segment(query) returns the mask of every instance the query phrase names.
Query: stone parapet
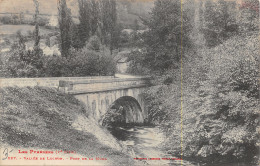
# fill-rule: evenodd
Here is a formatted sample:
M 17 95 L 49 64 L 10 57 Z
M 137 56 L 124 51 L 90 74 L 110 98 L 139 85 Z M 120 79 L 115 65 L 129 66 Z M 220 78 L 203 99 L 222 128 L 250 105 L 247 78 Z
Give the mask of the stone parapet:
M 113 78 L 94 80 L 85 80 L 73 81 L 69 81 L 61 80 L 59 84 L 59 89 L 65 92 L 66 93 L 74 94 L 91 93 L 106 91 L 119 90 L 121 89 L 134 88 L 149 86 L 151 85 L 149 77 L 140 77 L 136 78 Z

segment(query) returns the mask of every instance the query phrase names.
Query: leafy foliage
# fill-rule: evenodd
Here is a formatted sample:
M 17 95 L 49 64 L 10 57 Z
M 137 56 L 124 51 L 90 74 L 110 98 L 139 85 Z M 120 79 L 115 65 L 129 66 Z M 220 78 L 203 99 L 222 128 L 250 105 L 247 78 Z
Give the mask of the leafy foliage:
M 40 48 L 39 43 L 40 45 L 40 41 L 39 28 L 38 18 L 39 12 L 39 4 L 38 0 L 34 0 L 35 9 L 35 13 L 34 17 L 35 23 L 34 38 L 34 51 L 35 51 L 37 52 Z
M 105 53 L 110 51 L 109 50 L 101 45 L 98 46 L 94 39 L 87 44 L 87 46 L 82 49 L 78 50 L 72 49 L 70 51 L 71 54 L 73 54 L 73 58 L 67 59 L 69 58 L 55 56 L 51 57 L 46 57 L 44 70 L 45 76 L 59 77 L 64 76 L 70 77 L 74 76 L 89 76 L 108 75 L 112 75 L 115 73 L 116 67 L 115 63 L 112 56 L 108 54 Z M 99 48 L 100 50 L 96 49 Z
M 258 31 L 259 29 L 259 1 L 257 0 L 242 0 L 242 3 L 240 7 L 240 19 L 239 17 L 240 25 L 240 30 L 243 32 Z
M 149 68 L 160 73 L 163 73 L 171 68 L 177 64 L 179 64 L 181 51 L 181 47 L 187 48 L 190 44 L 189 38 L 190 30 L 190 23 L 189 19 L 184 11 L 181 17 L 181 6 L 180 1 L 164 0 L 157 0 L 153 9 L 152 10 L 150 19 L 147 23 L 149 30 L 146 34 L 145 41 L 147 48 L 147 55 L 145 58 L 145 65 Z
M 215 2 L 208 0 L 205 3 L 205 8 L 203 14 L 204 21 L 202 27 L 201 31 L 204 35 L 208 46 L 215 46 L 221 43 L 238 32 L 238 26 L 236 22 L 236 15 L 238 15 L 238 11 L 236 11 L 236 3 L 222 0 Z
M 200 8 L 199 15 L 201 27 L 201 31 L 204 35 L 207 45 L 211 47 L 222 43 L 229 38 L 238 34 L 239 33 L 249 33 L 253 31 L 259 31 L 259 0 L 243 0 L 241 4 L 231 1 L 219 0 L 215 2 L 210 0 L 206 0 L 208 1 L 200 2 Z
M 58 18 L 59 23 L 60 35 L 60 47 L 62 56 L 67 57 L 69 56 L 69 50 L 71 47 L 72 43 L 71 39 L 72 23 L 73 25 L 72 19 L 71 12 L 69 8 L 67 7 L 66 0 L 59 0 L 58 2 L 59 20 Z
M 126 72 L 130 74 L 140 75 L 144 75 L 149 74 L 149 70 L 147 70 L 147 69 L 143 67 L 143 63 L 142 62 L 144 61 L 146 53 L 145 53 L 143 49 L 142 51 L 141 49 L 139 50 L 132 50 L 130 54 L 129 53 L 128 58 L 129 62 L 130 62 Z
M 183 97 L 182 115 L 180 113 L 181 108 L 180 103 L 180 87 L 179 80 L 174 80 L 173 84 L 167 85 L 158 85 L 147 92 L 147 99 L 149 102 L 148 108 L 150 109 L 150 118 L 153 122 L 161 125 L 165 132 L 168 138 L 164 148 L 169 151 L 167 152 L 179 157 L 183 151 L 183 157 L 187 159 L 201 161 L 211 165 L 232 162 L 244 162 L 248 165 L 254 165 L 258 150 L 256 145 L 259 138 L 257 131 L 259 124 L 258 104 L 259 88 L 257 85 L 258 47 L 259 43 L 258 34 L 245 37 L 234 37 L 226 41 L 223 45 L 210 49 L 202 49 L 197 52 L 191 63 L 185 60 L 183 71 Z M 181 137 L 180 137 L 181 132 L 183 136 L 182 143 L 182 147 L 180 147 Z M 182 116 L 183 125 L 179 124 Z M 159 79 L 167 79 L 164 76 Z
M 44 56 L 42 49 L 36 50 L 35 48 L 32 50 L 26 50 L 25 40 L 27 40 L 19 31 L 17 34 L 18 41 L 12 46 L 12 51 L 6 56 L 2 58 L 1 63 L 1 76 L 6 77 L 49 77 L 72 76 L 84 76 L 109 75 L 113 75 L 116 69 L 116 65 L 114 61 L 113 56 L 109 54 L 109 50 L 105 46 L 101 45 L 99 38 L 95 36 L 92 37 L 84 48 L 79 50 L 71 49 L 69 51 L 69 58 L 57 56 Z
M 17 40 L 12 46 L 12 51 L 6 56 L 2 59 L 3 63 L 1 71 L 2 70 L 3 71 L 2 76 L 7 77 L 38 77 L 42 74 L 40 72 L 43 67 L 42 59 L 43 57 L 43 53 L 41 49 L 35 47 L 34 50 L 26 50 L 26 46 L 25 44 L 26 40 L 27 40 L 25 36 L 22 35 L 20 31 L 18 31 L 16 35 L 17 39 Z
M 80 40 L 81 44 L 81 49 L 85 45 L 91 34 L 91 27 L 90 23 L 91 17 L 91 5 L 89 0 L 80 0 L 78 1 L 79 9 L 79 18 L 80 22 L 79 27 L 79 36 L 78 36 Z
M 109 109 L 108 111 L 103 117 L 101 121 L 102 121 L 102 126 L 105 126 L 107 128 L 112 128 L 116 126 L 121 123 L 122 125 L 125 124 L 125 113 L 123 109 L 123 107 L 122 107 L 118 109 Z
M 83 48 L 88 40 L 89 40 L 91 36 L 97 35 L 100 39 L 102 44 L 109 46 L 111 54 L 112 54 L 112 50 L 118 47 L 118 43 L 117 43 L 119 36 L 118 34 L 120 33 L 119 28 L 117 24 L 117 20 L 116 1 L 114 0 L 99 0 L 101 1 L 93 0 L 80 0 L 78 1 L 79 7 L 79 17 L 80 23 L 78 26 L 78 37 L 80 40 L 80 47 L 78 48 Z

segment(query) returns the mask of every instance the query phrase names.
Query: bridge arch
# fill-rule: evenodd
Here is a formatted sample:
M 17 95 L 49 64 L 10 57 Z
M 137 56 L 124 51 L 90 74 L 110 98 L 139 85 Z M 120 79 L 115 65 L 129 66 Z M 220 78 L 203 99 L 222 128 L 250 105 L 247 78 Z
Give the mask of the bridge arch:
M 143 111 L 140 104 L 139 104 L 138 100 L 131 96 L 122 96 L 114 101 L 108 108 L 108 109 L 104 115 L 102 116 L 100 124 L 104 126 L 111 125 L 118 125 L 135 124 L 139 124 L 144 123 L 144 120 Z

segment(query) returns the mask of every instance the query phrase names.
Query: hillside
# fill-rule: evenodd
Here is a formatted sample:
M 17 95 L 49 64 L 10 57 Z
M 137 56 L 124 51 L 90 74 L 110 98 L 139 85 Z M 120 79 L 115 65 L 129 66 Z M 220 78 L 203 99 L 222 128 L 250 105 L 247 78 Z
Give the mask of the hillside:
M 198 50 L 197 54 L 196 61 L 192 63 L 184 65 L 184 82 L 183 86 L 184 90 L 183 94 L 184 98 L 183 107 L 184 129 L 184 143 L 185 155 L 191 157 L 195 155 L 200 157 L 201 159 L 210 163 L 237 163 L 247 165 L 255 165 L 259 151 L 259 88 L 258 84 L 259 46 L 259 35 L 256 33 L 245 36 L 236 36 L 213 48 L 205 48 Z
M 34 12 L 34 5 L 32 0 L 25 0 L 21 1 L 13 0 L 0 0 L 1 7 L 0 9 L 0 13 L 19 13 L 21 12 L 33 14 Z M 143 1 L 133 0 L 117 0 L 119 4 L 124 6 L 128 9 L 129 9 L 135 13 L 146 13 L 153 5 L 154 0 Z M 40 13 L 42 14 L 49 15 L 56 14 L 57 12 L 57 1 L 55 0 L 39 0 L 40 9 Z M 72 10 L 72 14 L 76 16 L 78 13 L 78 4 L 77 0 L 67 0 L 68 7 Z
M 181 70 L 175 70 L 169 73 L 169 77 L 173 78 L 173 84 L 167 85 L 161 85 L 151 88 L 148 92 L 149 105 L 148 106 L 151 111 L 153 121 L 160 124 L 166 131 L 169 136 L 165 144 L 165 149 L 170 153 L 174 155 L 181 155 L 181 148 L 183 151 L 184 159 L 205 163 L 209 165 L 238 165 L 257 165 L 259 146 L 259 91 L 258 81 L 259 49 L 259 35 L 257 33 L 246 36 L 236 36 L 213 48 L 202 47 L 195 52 L 191 52 L 185 59 L 183 66 L 183 89 L 182 94 L 183 104 L 181 110 L 181 96 L 180 91 L 181 87 L 179 74 Z M 181 132 L 183 138 L 182 147 L 180 146 L 181 136 Z M 182 126 L 180 123 L 182 115 Z
M 2 88 L 0 91 L 1 96 L 0 105 L 1 120 L 0 123 L 0 140 L 3 147 L 12 147 L 13 149 L 28 148 L 36 150 L 41 149 L 53 150 L 74 151 L 79 155 L 86 157 L 98 157 L 107 158 L 107 161 L 96 161 L 100 164 L 104 163 L 112 165 L 119 165 L 133 163 L 133 160 L 127 155 L 122 152 L 124 148 L 111 136 L 109 132 L 99 126 L 91 117 L 84 109 L 80 102 L 73 97 L 59 92 L 55 89 L 35 87 L 36 88 L 13 88 Z
M 154 0 L 147 1 L 143 1 L 121 0 L 117 0 L 117 5 L 118 17 L 119 23 L 120 23 L 126 28 L 131 28 L 134 24 L 135 20 L 138 20 L 139 25 L 142 25 L 139 16 L 146 17 L 148 16 L 148 14 L 153 6 L 153 4 Z M 34 5 L 32 0 L 25 0 L 21 1 L 13 0 L 1 0 L 0 3 L 0 15 L 2 18 L 5 14 L 10 15 L 8 14 L 13 13 L 17 14 L 21 13 L 25 14 L 25 17 L 30 17 L 30 19 L 33 19 L 33 15 L 35 11 Z M 40 8 L 39 7 L 40 17 L 50 20 L 49 19 L 54 16 L 56 17 L 58 12 L 57 7 L 57 1 L 55 0 L 39 0 L 39 4 Z M 74 22 L 78 23 L 78 1 L 76 0 L 67 0 L 67 4 L 71 11 L 74 18 Z
M 32 35 L 35 28 L 33 24 L 33 18 L 35 10 L 34 4 L 32 0 L 17 1 L 15 0 L 1 0 L 0 3 L 0 53 L 5 53 L 11 50 L 11 45 L 17 41 L 15 34 L 19 31 L 21 31 L 22 36 L 26 36 L 26 48 L 32 50 L 34 44 L 33 41 Z M 57 28 L 58 24 L 57 7 L 57 1 L 53 0 L 43 1 L 44 0 L 39 0 L 40 35 L 41 37 L 40 44 L 41 50 L 42 48 L 45 55 L 61 55 L 58 47 L 58 37 L 59 31 Z M 118 22 L 121 28 L 132 29 L 136 28 L 136 24 L 138 24 L 139 29 L 146 29 L 139 17 L 146 18 L 148 17 L 148 14 L 153 6 L 153 0 L 149 1 L 135 1 L 117 0 L 117 12 Z M 74 23 L 79 24 L 78 13 L 78 4 L 77 0 L 70 0 L 66 2 L 71 10 L 73 18 Z M 49 41 L 50 45 L 46 45 Z

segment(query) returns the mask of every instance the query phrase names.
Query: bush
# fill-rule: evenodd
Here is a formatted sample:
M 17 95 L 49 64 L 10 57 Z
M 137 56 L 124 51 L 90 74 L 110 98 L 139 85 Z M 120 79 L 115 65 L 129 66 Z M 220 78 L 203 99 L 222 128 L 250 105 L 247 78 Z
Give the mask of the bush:
M 3 72 L 3 76 L 6 77 L 38 77 L 42 75 L 41 71 L 43 67 L 43 52 L 41 49 L 27 50 L 26 51 L 26 47 L 25 43 L 27 39 L 26 37 L 22 35 L 20 31 L 18 31 L 16 35 L 17 35 L 17 39 L 18 41 L 14 43 L 11 47 L 12 52 L 11 50 L 7 55 L 8 56 L 3 57 L 2 62 L 1 71 Z
M 1 22 L 4 24 L 11 24 L 12 22 L 12 18 L 9 16 L 4 16 L 0 18 Z
M 130 54 L 128 55 L 129 65 L 126 72 L 130 74 L 141 75 L 143 75 L 148 74 L 148 70 L 143 66 L 145 53 L 144 54 L 143 50 L 132 50 Z
M 88 50 L 72 51 L 73 57 L 69 59 L 64 57 L 56 56 L 45 56 L 41 53 L 37 53 L 34 51 L 26 51 L 20 52 L 16 50 L 16 51 L 11 52 L 11 54 L 7 56 L 5 63 L 1 67 L 2 76 L 7 77 L 67 77 L 84 76 L 113 75 L 116 69 L 115 64 L 113 58 L 103 54 Z
M 89 40 L 87 44 L 86 45 L 87 49 L 96 51 L 100 51 L 101 47 L 101 43 L 100 39 L 96 36 L 92 36 Z
M 113 59 L 110 55 L 104 54 L 104 52 L 97 52 L 90 50 L 86 48 L 84 48 L 77 51 L 78 50 L 71 49 L 70 52 L 71 57 L 69 58 L 61 57 L 57 56 L 47 57 L 45 59 L 44 68 L 44 72 L 46 77 L 59 77 L 86 76 L 110 75 L 112 75 L 115 73 L 116 66 L 115 68 L 115 63 Z
M 61 77 L 65 75 L 68 75 L 70 72 L 67 66 L 67 62 L 68 63 L 66 58 L 58 56 L 47 56 L 49 57 L 45 57 L 44 64 L 44 76 L 47 77 Z
M 21 57 L 21 56 L 18 51 L 14 51 L 9 55 L 8 56 L 1 69 L 1 71 L 3 75 L 3 77 L 39 77 L 41 74 L 40 70 L 35 66 L 34 65 L 22 60 Z M 26 52 L 21 53 L 20 51 L 20 54 L 25 54 L 29 53 L 25 51 Z M 38 61 L 39 60 L 40 62 L 40 59 L 36 60 Z
M 256 79 L 258 75 L 258 63 L 257 59 L 251 59 L 253 60 L 246 59 L 238 62 L 237 66 L 236 66 L 232 69 L 231 70 L 232 75 L 231 75 L 229 83 L 233 88 L 234 91 L 239 91 L 246 94 L 249 97 L 253 97 L 257 98 L 259 96 L 258 85 L 258 80 Z

